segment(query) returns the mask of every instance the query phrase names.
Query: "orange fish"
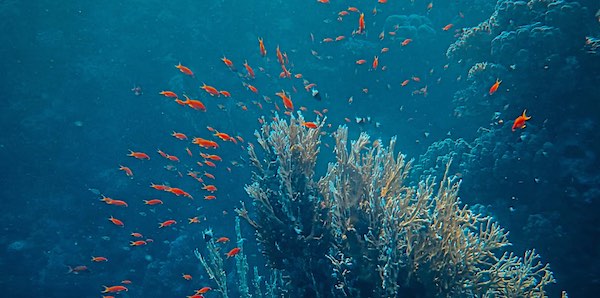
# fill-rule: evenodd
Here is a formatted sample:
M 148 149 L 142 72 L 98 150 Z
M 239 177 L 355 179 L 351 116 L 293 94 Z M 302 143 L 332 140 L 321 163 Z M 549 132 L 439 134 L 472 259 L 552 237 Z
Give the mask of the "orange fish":
M 206 160 L 202 162 L 205 162 L 203 163 L 210 167 L 216 167 L 216 164 L 210 161 Z
M 245 61 L 244 66 L 246 69 L 248 73 L 248 76 L 253 79 L 255 78 L 255 74 L 253 69 L 251 68 L 247 62 L 248 61 Z
M 207 172 L 203 172 L 205 173 L 203 175 L 211 179 L 215 179 L 215 176 L 214 175 Z
M 449 24 L 448 24 L 442 28 L 443 31 L 447 31 L 451 29 L 454 25 L 451 23 Z
M 199 87 L 204 90 L 212 96 L 219 96 L 220 94 L 218 90 L 215 87 L 209 86 L 204 83 L 203 82 L 203 86 Z
M 206 190 L 212 193 L 216 191 L 217 191 L 217 187 L 213 185 L 203 185 L 202 189 L 205 190 Z
M 175 156 L 171 155 L 167 155 L 167 159 L 169 159 L 171 161 L 180 162 L 179 158 Z
M 241 250 L 240 248 L 236 247 L 232 249 L 227 253 L 226 254 L 227 258 L 233 257 L 234 256 L 238 254 Z
M 128 290 L 125 286 L 121 286 L 119 285 L 117 286 L 112 286 L 108 287 L 106 286 L 102 286 L 104 287 L 104 291 L 101 292 L 103 293 L 117 293 L 123 291 L 128 291 Z
M 334 40 L 331 38 L 324 38 L 322 41 L 322 42 L 327 43 L 331 42 Z
M 179 64 L 175 66 L 176 68 L 180 70 L 180 72 L 185 73 L 183 74 L 189 75 L 193 77 L 194 77 L 194 75 L 193 73 L 188 67 L 184 66 L 179 62 Z
M 192 142 L 195 144 L 199 145 L 200 147 L 207 148 L 218 148 L 218 144 L 216 142 L 208 140 L 201 138 L 194 138 Z
M 188 105 L 190 107 L 195 110 L 200 110 L 204 112 L 206 112 L 206 108 L 204 104 L 201 101 L 197 100 L 190 99 L 188 98 L 184 103 Z
M 185 279 L 189 281 L 190 280 L 192 280 L 192 276 L 188 274 L 182 274 L 182 277 Z
M 109 260 L 105 257 L 93 257 L 92 255 L 91 260 L 91 261 L 96 262 L 106 262 Z
M 201 294 L 203 294 L 208 292 L 213 289 L 210 287 L 204 287 L 196 291 L 196 295 Z
M 276 53 L 278 61 L 282 66 L 284 63 L 283 55 L 282 54 L 280 50 L 279 45 L 278 45 L 276 49 Z
M 373 70 L 376 70 L 378 66 L 378 56 L 374 56 L 374 59 L 372 65 Z
M 401 44 L 403 46 L 405 46 L 412 42 L 412 39 L 408 38 L 404 40 Z
M 230 92 L 223 90 L 218 92 L 225 97 L 231 97 L 231 96 Z
M 139 240 L 137 241 L 130 241 L 130 246 L 140 246 L 147 245 L 147 242 L 143 240 Z
M 188 138 L 185 134 L 181 133 L 180 133 L 173 131 L 173 133 L 171 135 L 176 138 L 180 140 L 187 140 Z
M 149 160 L 150 158 L 146 153 L 140 152 L 135 152 L 131 150 L 128 150 L 131 152 L 126 156 L 136 157 L 134 158 L 141 159 L 145 159 Z
M 335 39 L 335 41 L 340 41 L 345 39 L 345 36 L 341 35 L 339 37 L 338 35 Z
M 160 185 L 159 183 L 159 185 L 151 183 L 150 187 L 151 187 L 157 190 L 161 190 L 165 191 L 169 189 L 171 187 L 164 185 Z
M 365 28 L 364 13 L 361 13 L 359 19 L 359 23 L 358 34 L 363 34 L 365 32 Z
M 148 205 L 152 205 L 163 204 L 163 201 L 162 201 L 158 199 L 152 199 L 150 200 L 143 200 L 144 204 Z
M 225 57 L 224 55 L 221 59 L 224 63 L 227 66 L 232 69 L 234 68 L 233 62 Z
M 217 239 L 216 242 L 217 243 L 225 243 L 230 241 L 231 240 L 227 237 L 221 237 Z
M 111 217 L 107 219 L 112 222 L 114 224 L 121 227 L 124 227 L 124 223 L 120 220 L 115 218 L 112 216 Z
M 143 236 L 141 233 L 133 232 L 130 234 L 132 237 L 138 238 L 142 238 Z
M 281 90 L 283 91 L 275 94 L 277 95 L 281 98 L 286 109 L 290 110 L 294 110 L 293 103 L 284 90 Z
M 124 280 L 120 282 L 123 284 L 129 284 L 133 283 L 129 280 Z
M 526 110 L 524 110 L 521 116 L 520 116 L 515 119 L 513 124 L 512 129 L 513 132 L 517 130 L 515 129 L 524 129 L 526 126 L 526 121 L 527 121 L 532 118 L 531 117 L 526 115 Z
M 267 53 L 267 52 L 264 45 L 263 40 L 262 38 L 258 38 L 259 44 L 260 53 L 262 57 L 265 57 Z
M 125 172 L 127 176 L 131 177 L 132 176 L 133 176 L 132 170 L 128 167 L 120 165 L 119 166 L 119 170 L 121 170 Z
M 177 223 L 175 220 L 167 220 L 161 223 L 159 223 L 159 228 L 167 227 Z
M 158 94 L 164 95 L 166 97 L 176 98 L 178 97 L 177 94 L 171 91 L 162 91 Z
M 381 53 L 385 53 L 389 51 L 389 48 L 385 47 L 381 49 Z
M 303 122 L 302 125 L 308 128 L 312 129 L 316 129 L 318 126 L 313 122 Z
M 199 217 L 194 217 L 192 218 L 188 218 L 189 224 L 196 223 L 200 223 L 199 219 L 197 218 Z
M 357 60 L 355 63 L 359 65 L 365 64 L 366 62 L 366 60 L 364 59 L 359 59 L 361 60 Z
M 489 95 L 493 95 L 498 89 L 500 84 L 501 84 L 502 81 L 498 79 L 496 79 L 496 82 L 490 87 L 489 91 Z
M 216 196 L 212 195 L 205 195 L 204 198 L 206 200 L 212 200 L 216 199 Z
M 324 3 L 324 4 L 328 4 L 329 2 L 329 0 L 317 0 L 317 2 Z
M 387 0 L 378 0 L 378 3 L 383 4 L 387 3 Z

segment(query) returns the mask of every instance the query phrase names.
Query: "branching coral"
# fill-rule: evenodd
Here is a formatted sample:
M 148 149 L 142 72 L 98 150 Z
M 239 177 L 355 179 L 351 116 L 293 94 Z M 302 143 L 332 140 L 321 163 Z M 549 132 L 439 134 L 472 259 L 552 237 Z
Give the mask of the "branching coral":
M 256 134 L 262 150 L 261 158 L 250 146 L 249 153 L 256 170 L 252 184 L 245 189 L 254 200 L 253 220 L 244 206 L 237 212 L 255 229 L 263 250 L 272 267 L 281 270 L 290 279 L 286 287 L 292 296 L 333 297 L 396 297 L 403 293 L 421 296 L 510 297 L 544 297 L 544 286 L 555 281 L 548 266 L 541 264 L 533 251 L 528 251 L 523 259 L 510 254 L 498 255 L 502 249 L 509 245 L 506 232 L 489 217 L 482 216 L 461 205 L 457 194 L 459 185 L 447 177 L 449 162 L 440 184 L 431 179 L 421 182 L 418 187 L 410 187 L 405 183 L 411 163 L 401 154 L 395 154 L 395 137 L 386 148 L 379 140 L 372 142 L 365 132 L 348 144 L 348 129 L 341 126 L 334 135 L 336 162 L 330 163 L 326 174 L 315 183 L 313 177 L 323 121 L 317 121 L 317 129 L 302 127 L 303 119 L 300 113 L 297 118 L 291 117 L 290 122 L 277 118 L 272 123 L 263 125 L 261 132 Z

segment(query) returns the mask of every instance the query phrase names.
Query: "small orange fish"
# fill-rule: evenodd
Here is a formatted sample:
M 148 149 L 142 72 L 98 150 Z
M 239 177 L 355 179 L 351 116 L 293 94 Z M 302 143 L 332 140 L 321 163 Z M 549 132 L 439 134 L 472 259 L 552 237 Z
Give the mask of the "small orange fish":
M 203 185 L 202 189 L 205 190 L 206 190 L 212 193 L 216 191 L 217 191 L 217 187 L 213 185 Z
M 279 92 L 275 94 L 277 95 L 281 98 L 286 109 L 290 110 L 294 110 L 293 103 L 284 90 L 281 91 L 283 92 Z
M 316 129 L 318 126 L 313 122 L 303 122 L 302 125 L 308 128 L 312 129 Z
M 365 32 L 365 28 L 364 13 L 361 13 L 359 19 L 359 28 L 357 32 L 359 34 L 363 34 Z
M 225 97 L 231 97 L 231 96 L 230 92 L 223 90 L 218 92 Z
M 127 176 L 132 177 L 133 175 L 132 170 L 128 167 L 120 165 L 119 166 L 119 170 L 121 170 L 125 172 Z
M 159 228 L 167 227 L 177 223 L 175 220 L 167 220 L 161 223 L 159 223 Z
M 339 37 L 338 35 L 335 39 L 335 41 L 340 41 L 345 39 L 345 36 L 341 35 Z
M 143 238 L 143 235 L 141 233 L 133 232 L 130 234 L 132 237 L 139 238 Z
M 124 286 L 123 286 L 117 285 L 119 286 L 112 286 L 108 287 L 106 286 L 102 286 L 104 287 L 104 291 L 101 292 L 103 293 L 117 293 L 123 291 L 129 291 L 127 290 L 129 289 Z
M 143 240 L 139 240 L 137 241 L 130 241 L 130 246 L 140 246 L 147 245 L 147 242 Z
M 224 55 L 221 59 L 224 63 L 227 66 L 232 69 L 234 68 L 233 62 L 225 57 Z
M 124 280 L 120 282 L 123 284 L 131 284 L 133 283 L 129 280 Z
M 404 40 L 401 44 L 402 46 L 406 46 L 413 41 L 411 40 L 413 39 L 408 38 Z
M 366 60 L 364 59 L 359 59 L 361 60 L 357 60 L 355 63 L 359 65 L 365 64 L 366 62 Z
M 106 262 L 109 260 L 105 257 L 93 257 L 92 255 L 91 260 L 91 261 L 96 262 Z
M 126 156 L 134 157 L 138 159 L 144 159 L 149 160 L 150 158 L 146 153 L 140 152 L 135 152 L 131 150 L 128 150 L 131 152 Z
M 246 69 L 249 77 L 253 79 L 255 78 L 255 74 L 254 71 L 247 62 L 248 61 L 245 61 L 244 66 Z
M 143 200 L 144 204 L 148 205 L 152 205 L 163 204 L 163 201 L 162 201 L 158 199 L 152 199 L 150 200 Z
M 188 67 L 184 66 L 179 62 L 179 64 L 175 66 L 176 68 L 180 70 L 180 72 L 185 73 L 183 74 L 189 75 L 193 77 L 194 77 L 194 75 L 193 73 Z
M 327 43 L 331 42 L 334 40 L 331 38 L 324 38 L 322 41 L 322 42 Z
M 225 243 L 230 241 L 231 240 L 227 237 L 221 237 L 217 239 L 216 242 L 217 243 Z
M 381 53 L 385 53 L 389 51 L 389 48 L 385 47 L 381 49 Z
M 216 196 L 212 195 L 205 195 L 204 198 L 206 200 L 212 200 L 216 199 Z
M 203 294 L 208 292 L 213 289 L 210 287 L 204 287 L 196 291 L 196 295 Z
M 531 117 L 526 115 L 526 110 L 524 110 L 521 116 L 520 116 L 515 119 L 513 124 L 512 129 L 513 132 L 517 130 L 515 129 L 524 129 L 526 126 L 526 121 L 527 121 L 532 118 Z
M 164 95 L 166 97 L 176 98 L 178 97 L 177 94 L 171 91 L 162 91 L 158 94 Z
M 316 1 L 324 4 L 328 4 L 329 2 L 329 0 L 318 0 Z
M 387 3 L 387 0 L 378 0 L 378 3 L 383 4 Z
M 192 276 L 188 274 L 182 274 L 182 277 L 185 279 L 189 281 L 190 280 L 192 280 Z
M 374 59 L 372 65 L 373 70 L 376 70 L 378 66 L 378 56 L 374 56 Z
M 442 28 L 443 31 L 447 31 L 451 29 L 454 25 L 451 23 L 449 24 L 448 24 Z
M 180 140 L 187 140 L 188 138 L 185 134 L 181 133 L 180 133 L 173 131 L 173 133 L 171 135 L 176 138 Z
M 199 87 L 204 90 L 212 96 L 219 96 L 220 94 L 218 90 L 214 87 L 207 85 L 204 83 L 203 82 L 203 86 Z
M 124 227 L 124 223 L 120 220 L 115 218 L 112 216 L 111 217 L 107 219 L 112 222 L 115 225 L 122 227 Z
M 490 87 L 489 91 L 489 95 L 493 95 L 498 89 L 500 84 L 501 84 L 502 81 L 498 79 L 496 79 L 496 82 Z
M 200 223 L 200 221 L 197 216 L 196 217 L 190 218 L 188 218 L 189 224 L 196 223 Z
M 266 56 L 267 52 L 264 45 L 263 38 L 258 37 L 260 38 L 258 38 L 259 44 L 259 48 L 261 56 L 264 57 Z
M 232 249 L 227 253 L 226 254 L 227 258 L 233 257 L 234 256 L 238 254 L 241 250 L 240 248 L 236 247 Z

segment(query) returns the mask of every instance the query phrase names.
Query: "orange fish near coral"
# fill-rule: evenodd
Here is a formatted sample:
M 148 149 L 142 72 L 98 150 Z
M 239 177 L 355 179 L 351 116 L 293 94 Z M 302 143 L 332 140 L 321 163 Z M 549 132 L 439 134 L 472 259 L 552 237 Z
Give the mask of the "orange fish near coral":
M 227 258 L 233 257 L 234 256 L 238 254 L 241 250 L 240 248 L 236 247 L 232 249 L 227 253 L 226 254 Z
M 489 91 L 489 95 L 493 95 L 498 89 L 500 84 L 501 84 L 502 81 L 498 79 L 496 79 L 496 82 L 490 87 Z
M 520 116 L 515 119 L 513 124 L 512 129 L 513 132 L 517 130 L 515 129 L 524 129 L 526 126 L 526 121 L 527 121 L 532 118 L 531 117 L 526 115 L 526 110 L 524 110 L 521 116 Z
M 282 100 L 284 105 L 288 110 L 294 110 L 293 103 L 289 97 L 287 95 L 283 89 L 282 92 L 276 93 Z

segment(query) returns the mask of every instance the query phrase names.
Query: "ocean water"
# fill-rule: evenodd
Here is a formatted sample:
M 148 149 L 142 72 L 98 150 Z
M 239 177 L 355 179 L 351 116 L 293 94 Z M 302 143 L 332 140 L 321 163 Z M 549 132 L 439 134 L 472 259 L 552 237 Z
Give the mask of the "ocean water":
M 129 289 L 116 297 L 187 297 L 203 286 L 213 287 L 204 297 L 223 297 L 193 252 L 197 249 L 206 256 L 209 228 L 214 238 L 229 237 L 218 253 L 243 245 L 242 254 L 224 260 L 229 297 L 244 297 L 237 263 L 243 257 L 267 279 L 277 256 L 272 248 L 287 244 L 261 241 L 247 222 L 241 221 L 242 240 L 236 239 L 234 210 L 245 203 L 251 217 L 256 216 L 252 199 L 243 188 L 255 179 L 246 147 L 259 146 L 253 133 L 277 114 L 284 120 L 300 111 L 308 123 L 326 118 L 314 181 L 326 173 L 329 162 L 335 162 L 333 133 L 339 125 L 347 125 L 350 140 L 364 132 L 385 144 L 397 135 L 396 149 L 414 161 L 406 184 L 414 186 L 431 175 L 441 179 L 446 161 L 453 159 L 449 172 L 461 180 L 460 201 L 479 213 L 490 216 L 509 232 L 510 250 L 521 256 L 525 250 L 535 248 L 543 263 L 549 263 L 556 282 L 545 288 L 548 296 L 594 297 L 600 289 L 599 207 L 600 193 L 600 96 L 596 88 L 600 79 L 600 2 L 592 0 L 474 1 L 358 1 L 243 1 L 239 0 L 94 2 L 90 1 L 5 1 L 0 4 L 2 90 L 0 126 L 2 229 L 0 236 L 0 284 L 4 297 L 100 297 L 104 286 L 124 285 Z M 284 291 L 280 296 L 343 297 L 343 291 L 308 284 L 287 265 L 291 254 L 282 254 L 278 267 L 297 289 Z M 425 283 L 396 292 L 396 297 L 435 297 L 434 285 Z M 158 93 L 167 90 L 202 101 L 207 111 L 196 110 Z M 149 188 L 153 183 L 186 190 L 193 199 Z M 197 136 L 217 142 L 218 149 L 204 149 L 191 142 Z M 204 84 L 230 92 L 232 97 L 213 96 L 199 88 Z M 363 290 L 361 297 L 380 297 L 358 281 L 345 287 Z M 293 99 L 294 111 L 289 113 L 277 93 L 283 90 Z M 283 62 L 291 77 L 279 78 L 283 68 L 276 55 L 277 46 L 287 56 Z M 149 161 L 127 156 L 129 150 L 148 153 Z M 128 207 L 102 202 L 102 196 L 127 202 Z M 173 67 L 179 63 L 191 69 L 193 77 Z M 299 255 L 316 247 L 286 248 Z M 144 246 L 130 246 L 130 241 L 153 239 Z M 524 110 L 531 118 L 522 125 L 517 120 Z M 165 204 L 148 206 L 144 200 L 161 199 Z M 173 131 L 187 134 L 187 141 L 172 137 Z M 219 155 L 222 162 L 203 157 L 199 153 Z M 112 216 L 125 222 L 122 228 L 107 219 Z M 267 55 L 261 55 L 258 39 L 263 38 Z M 108 262 L 92 262 L 91 256 L 105 256 Z M 158 228 L 165 220 L 176 220 L 176 225 Z M 225 56 L 235 64 L 231 69 L 220 60 Z M 120 165 L 130 167 L 133 177 L 118 169 Z M 245 60 L 256 74 L 252 79 L 244 65 Z M 360 13 L 364 13 L 365 29 L 359 29 Z M 231 139 L 221 140 L 215 131 L 229 134 Z M 205 185 L 215 185 L 214 194 L 201 188 Z M 181 161 L 161 157 L 158 149 Z M 361 278 L 376 285 L 377 277 Z M 77 266 L 87 266 L 79 272 L 68 272 Z M 332 251 L 311 252 L 322 257 Z M 132 232 L 142 233 L 144 238 L 131 237 Z M 215 200 L 205 200 L 204 195 L 216 195 Z M 187 223 L 196 216 L 200 223 Z M 324 239 L 317 247 L 328 246 Z

